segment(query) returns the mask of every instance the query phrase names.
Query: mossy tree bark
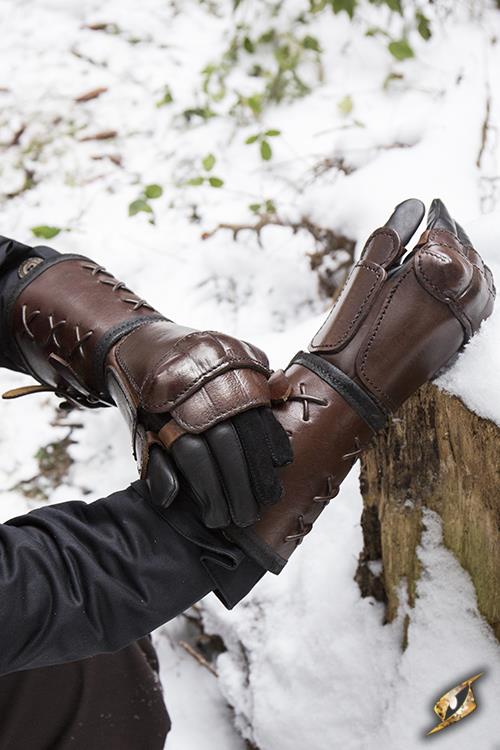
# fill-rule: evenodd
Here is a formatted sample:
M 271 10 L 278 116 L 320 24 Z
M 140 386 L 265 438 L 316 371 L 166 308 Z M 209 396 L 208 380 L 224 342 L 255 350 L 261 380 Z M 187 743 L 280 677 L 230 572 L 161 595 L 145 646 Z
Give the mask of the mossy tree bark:
M 362 521 L 364 544 L 356 578 L 364 595 L 371 595 L 386 602 L 387 621 L 393 620 L 398 610 L 398 589 L 403 579 L 407 582 L 409 605 L 414 604 L 419 571 L 417 549 L 422 531 L 422 507 L 429 507 L 442 517 L 444 542 L 471 576 L 476 590 L 479 608 L 500 640 L 500 429 L 490 421 L 482 419 L 468 410 L 460 400 L 441 391 L 433 385 L 427 385 L 406 403 L 385 432 L 378 437 L 362 459 L 361 484 L 364 501 Z M 381 560 L 383 565 L 381 574 L 374 562 Z

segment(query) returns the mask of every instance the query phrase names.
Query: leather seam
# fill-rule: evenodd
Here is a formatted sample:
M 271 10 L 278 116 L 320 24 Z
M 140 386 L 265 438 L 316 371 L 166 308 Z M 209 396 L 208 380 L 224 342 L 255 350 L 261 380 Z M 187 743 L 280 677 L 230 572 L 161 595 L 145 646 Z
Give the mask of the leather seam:
M 225 366 L 225 370 L 211 378 L 208 382 L 227 372 L 237 371 L 243 369 L 249 369 L 259 372 L 264 375 L 269 371 L 259 361 L 248 357 L 234 357 L 230 360 L 225 362 L 220 362 L 210 368 L 195 378 L 173 399 L 166 399 L 161 401 L 147 404 L 149 408 L 157 408 L 169 405 L 176 405 L 183 396 L 187 392 L 196 386 L 201 381 L 205 379 L 218 369 Z M 146 382 L 141 390 L 141 399 L 144 404 L 146 399 L 143 392 L 146 387 Z M 166 356 L 157 365 L 158 368 L 170 354 Z M 249 363 L 247 368 L 240 366 L 244 362 Z M 152 383 L 153 378 L 149 378 L 148 386 Z M 233 363 L 239 363 L 239 366 L 231 367 Z M 196 392 L 201 389 L 202 386 L 193 392 Z
M 494 298 L 494 294 L 490 286 L 490 281 L 485 272 L 479 265 L 469 258 L 467 254 L 463 251 L 466 247 L 470 247 L 473 251 L 475 249 L 471 246 L 465 246 L 460 242 L 461 247 L 459 248 L 451 244 L 444 242 L 440 242 L 434 239 L 422 247 L 424 253 L 430 253 L 430 251 L 423 249 L 427 247 L 446 247 L 458 253 L 474 268 L 479 272 L 484 279 L 486 283 L 488 293 Z
M 365 307 L 377 285 L 382 275 L 382 269 L 377 270 L 368 265 L 364 262 L 358 262 L 354 268 L 364 268 L 372 273 L 376 276 L 376 280 L 364 298 L 358 311 L 350 323 L 347 329 L 341 337 L 332 343 L 321 345 L 322 344 L 315 345 L 314 341 L 321 333 L 323 329 L 328 323 L 335 310 L 340 299 L 340 295 L 327 318 L 314 338 L 312 342 L 312 346 L 324 350 L 329 350 L 337 347 L 343 343 L 349 336 L 356 323 L 364 311 Z
M 391 292 L 379 316 L 375 329 L 369 339 L 360 364 L 360 370 L 363 376 L 370 384 L 388 403 L 393 412 L 395 408 L 391 398 L 383 389 L 376 385 L 372 378 L 370 378 L 367 372 L 366 362 L 371 348 L 374 343 L 383 320 L 397 291 L 403 282 L 409 275 L 414 270 L 410 267 L 403 275 Z
M 143 393 L 142 392 L 141 386 L 138 384 L 135 378 L 131 372 L 127 364 L 124 360 L 121 355 L 121 348 L 124 343 L 131 335 L 144 326 L 152 322 L 153 321 L 146 321 L 138 326 L 132 331 L 123 337 L 119 342 L 116 349 L 116 358 L 122 368 L 125 372 L 131 384 L 135 387 L 139 394 Z
M 174 416 L 175 421 L 190 432 L 197 430 L 205 431 L 212 426 L 225 419 L 248 410 L 254 407 L 265 405 L 263 402 L 253 398 L 252 400 L 245 403 L 244 408 L 243 409 L 241 403 L 238 408 L 234 407 L 224 412 L 219 413 L 208 421 L 202 423 L 202 425 L 190 423 L 178 415 Z

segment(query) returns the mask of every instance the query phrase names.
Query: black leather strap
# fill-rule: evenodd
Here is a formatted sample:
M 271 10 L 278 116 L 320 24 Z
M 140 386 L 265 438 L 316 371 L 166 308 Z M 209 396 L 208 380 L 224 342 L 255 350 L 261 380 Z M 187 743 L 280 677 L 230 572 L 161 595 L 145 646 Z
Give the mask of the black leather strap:
M 388 416 L 361 387 L 335 366 L 316 354 L 299 351 L 289 364 L 298 364 L 313 372 L 338 393 L 352 407 L 374 432 L 378 432 L 386 426 Z

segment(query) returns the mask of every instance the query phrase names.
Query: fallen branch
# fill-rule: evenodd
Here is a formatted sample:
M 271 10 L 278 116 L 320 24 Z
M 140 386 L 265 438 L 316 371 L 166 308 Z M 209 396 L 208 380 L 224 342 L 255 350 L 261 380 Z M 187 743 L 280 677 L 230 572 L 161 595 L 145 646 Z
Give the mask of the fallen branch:
M 97 154 L 91 156 L 91 159 L 95 161 L 104 160 L 109 160 L 114 164 L 119 167 L 123 167 L 123 160 L 120 154 Z
M 275 214 L 261 214 L 255 223 L 220 223 L 213 230 L 205 232 L 201 235 L 202 239 L 206 240 L 212 237 L 221 230 L 231 231 L 235 242 L 242 231 L 250 231 L 256 233 L 259 244 L 262 248 L 262 230 L 268 226 L 277 226 L 291 229 L 294 235 L 301 231 L 307 231 L 313 238 L 316 245 L 316 250 L 308 254 L 312 271 L 317 271 L 321 290 L 327 297 L 333 297 L 344 282 L 348 272 L 354 261 L 355 242 L 351 239 L 330 229 L 319 225 L 313 222 L 307 217 L 303 217 L 298 221 L 290 221 L 282 218 Z M 337 259 L 341 252 L 347 253 L 346 258 L 338 263 L 333 269 L 324 264 L 326 258 Z
M 79 138 L 80 142 L 84 142 L 96 140 L 100 141 L 103 140 L 107 140 L 115 138 L 119 133 L 115 130 L 107 130 L 96 133 Z
M 486 96 L 485 113 L 481 130 L 481 137 L 480 146 L 477 157 L 476 164 L 477 168 L 481 168 L 483 156 L 487 145 L 490 126 L 491 102 L 491 95 L 488 90 L 487 98 Z
M 179 645 L 192 657 L 202 666 L 208 670 L 212 674 L 216 677 L 218 676 L 217 672 L 213 666 L 206 660 L 204 656 L 184 640 L 180 640 Z
M 86 102 L 97 98 L 108 91 L 108 87 L 99 87 L 80 95 L 77 97 L 75 97 L 75 102 L 80 103 Z

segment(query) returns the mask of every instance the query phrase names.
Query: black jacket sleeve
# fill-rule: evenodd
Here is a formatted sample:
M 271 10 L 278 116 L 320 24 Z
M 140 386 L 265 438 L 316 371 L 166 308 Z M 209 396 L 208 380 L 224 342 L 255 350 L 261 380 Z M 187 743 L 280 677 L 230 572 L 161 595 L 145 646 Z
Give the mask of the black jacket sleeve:
M 95 654 L 118 650 L 174 617 L 217 587 L 217 568 L 223 576 L 236 575 L 241 584 L 246 581 L 247 590 L 256 582 L 255 569 L 247 571 L 244 557 L 240 551 L 227 545 L 214 545 L 208 553 L 182 536 L 150 505 L 149 491 L 145 482 L 136 482 L 127 489 L 93 503 L 71 502 L 45 507 L 11 520 L 0 527 L 0 674 L 75 660 Z
M 125 490 L 93 503 L 72 502 L 44 507 L 0 525 L 0 674 L 75 660 L 96 654 L 118 650 L 174 617 L 209 592 L 214 591 L 228 608 L 234 606 L 265 572 L 217 533 L 210 532 L 195 518 L 189 497 L 181 491 L 174 504 L 162 515 L 153 507 L 147 483 L 140 481 Z M 5 313 L 15 293 L 23 263 L 31 257 L 49 257 L 58 253 L 50 248 L 32 248 L 0 237 L 0 321 L 6 321 Z M 5 322 L 0 327 L 0 367 L 22 371 Z

